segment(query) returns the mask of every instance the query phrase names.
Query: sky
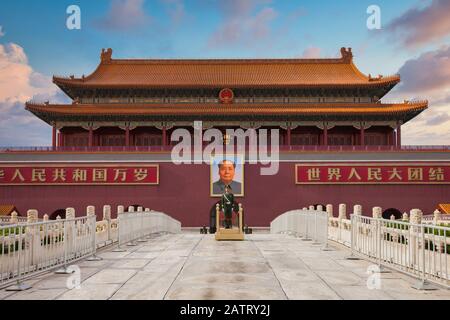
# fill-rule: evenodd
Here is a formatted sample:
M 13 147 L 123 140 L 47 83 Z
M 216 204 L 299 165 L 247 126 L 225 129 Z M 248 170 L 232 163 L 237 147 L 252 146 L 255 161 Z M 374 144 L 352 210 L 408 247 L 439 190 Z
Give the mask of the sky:
M 384 98 L 384 102 L 400 102 L 404 100 L 427 99 L 430 108 L 402 127 L 402 142 L 406 145 L 450 145 L 450 0 L 263 0 L 57 0 L 1 0 L 0 8 L 0 146 L 42 146 L 51 144 L 51 127 L 24 109 L 24 103 L 29 100 L 65 103 L 71 102 L 51 81 L 53 75 L 89 75 L 99 65 L 101 48 L 113 48 L 113 58 L 323 58 L 340 56 L 340 47 L 353 47 L 354 63 L 364 74 L 385 75 L 400 74 L 402 82 Z M 66 12 L 69 5 L 77 5 L 81 11 L 81 30 L 70 30 L 65 23 L 70 15 Z M 380 9 L 380 29 L 368 28 L 367 21 L 372 15 L 366 11 L 373 4 Z

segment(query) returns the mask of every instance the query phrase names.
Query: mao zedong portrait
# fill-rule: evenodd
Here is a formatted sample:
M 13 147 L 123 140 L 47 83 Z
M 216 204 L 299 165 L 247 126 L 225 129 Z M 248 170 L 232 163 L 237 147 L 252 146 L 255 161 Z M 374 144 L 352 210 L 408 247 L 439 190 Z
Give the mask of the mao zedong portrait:
M 242 183 L 235 181 L 236 165 L 234 161 L 228 160 L 223 160 L 218 164 L 218 168 L 219 180 L 213 183 L 213 195 L 219 195 L 223 194 L 225 190 L 225 186 L 231 186 L 231 192 L 236 195 L 242 195 Z

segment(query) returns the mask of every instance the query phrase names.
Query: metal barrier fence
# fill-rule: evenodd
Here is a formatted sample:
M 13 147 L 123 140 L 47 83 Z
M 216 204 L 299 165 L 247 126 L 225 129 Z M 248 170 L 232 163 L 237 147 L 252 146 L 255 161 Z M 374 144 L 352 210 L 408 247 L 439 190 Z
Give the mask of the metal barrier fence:
M 379 268 L 388 267 L 418 278 L 419 282 L 414 287 L 418 289 L 429 289 L 428 281 L 450 288 L 450 228 L 445 218 L 435 213 L 434 220 L 422 218 L 420 210 L 416 209 L 411 210 L 411 222 L 408 222 L 408 216 L 404 214 L 405 221 L 382 219 L 380 207 L 373 207 L 373 217 L 362 216 L 362 209 L 361 205 L 355 205 L 351 219 L 346 219 L 346 204 L 339 204 L 339 216 L 334 218 L 331 204 L 326 206 L 326 212 L 321 211 L 322 206 L 315 211 L 313 206 L 308 209 L 288 211 L 274 219 L 271 224 L 271 233 L 286 233 L 301 237 L 305 240 L 313 240 L 320 243 L 327 242 L 323 238 L 335 241 L 351 248 L 350 260 L 360 256 L 366 258 L 378 264 Z
M 295 210 L 289 211 L 279 216 L 272 221 L 270 227 L 271 233 L 288 233 L 303 238 L 304 241 L 312 241 L 316 244 L 324 244 L 327 248 L 328 234 L 328 215 L 326 212 L 318 210 L 307 210 Z
M 387 266 L 414 276 L 420 279 L 419 285 L 415 286 L 419 289 L 425 288 L 427 280 L 449 287 L 450 261 L 449 251 L 450 247 L 450 228 L 441 226 L 426 224 L 417 224 L 401 221 L 367 217 L 359 215 L 351 215 L 351 248 L 352 254 L 360 254 L 376 262 L 380 266 Z
M 117 222 L 120 227 L 118 229 L 118 248 L 114 251 L 124 251 L 123 245 L 132 246 L 138 245 L 136 242 L 144 242 L 148 240 L 144 238 L 151 234 L 164 232 L 171 233 L 177 233 L 181 232 L 181 223 L 167 215 L 161 212 L 147 210 L 142 212 L 143 208 L 138 208 L 138 211 L 134 212 L 133 206 L 128 208 L 128 213 L 123 213 L 123 207 L 119 206 L 118 209 L 118 215 Z
M 2 226 L 0 228 L 0 286 L 17 281 L 17 287 L 12 289 L 20 290 L 25 288 L 22 280 L 28 276 L 47 271 L 56 267 L 62 266 L 67 267 L 68 263 L 75 261 L 95 253 L 95 235 L 96 225 L 95 216 L 84 217 L 61 220 Z
M 0 289 L 9 286 L 7 290 L 24 290 L 30 288 L 22 280 L 59 267 L 64 267 L 56 273 L 71 273 L 75 271 L 67 266 L 78 260 L 88 257 L 88 260 L 100 260 L 96 255 L 96 248 L 118 242 L 119 248 L 125 244 L 134 245 L 136 241 L 146 241 L 145 237 L 151 234 L 164 232 L 173 233 L 181 233 L 181 223 L 164 213 L 141 208 L 135 213 L 133 207 L 129 207 L 128 212 L 124 212 L 123 206 L 118 206 L 118 219 L 110 218 L 111 206 L 103 206 L 103 220 L 96 222 L 95 208 L 90 205 L 87 209 L 87 216 L 74 218 L 75 212 L 74 208 L 67 208 L 66 213 L 67 219 L 48 220 L 40 222 L 21 222 L 0 226 Z M 37 210 L 29 210 L 30 220 L 37 221 Z M 16 285 L 10 287 L 15 281 Z

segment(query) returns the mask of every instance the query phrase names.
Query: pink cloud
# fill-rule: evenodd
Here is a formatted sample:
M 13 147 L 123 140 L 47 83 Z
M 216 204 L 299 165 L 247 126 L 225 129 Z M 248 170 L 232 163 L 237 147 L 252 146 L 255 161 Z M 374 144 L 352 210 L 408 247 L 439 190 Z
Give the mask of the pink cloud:
M 409 92 L 413 93 L 418 92 L 426 92 L 431 94 L 437 91 L 442 91 L 442 90 L 450 87 L 450 46 L 444 46 L 436 50 L 423 53 L 416 59 L 412 59 L 405 62 L 398 72 L 402 76 L 402 81 L 398 88 L 400 90 L 404 92 Z
M 35 72 L 32 67 L 28 64 L 28 59 L 26 54 L 22 47 L 14 43 L 10 43 L 5 45 L 0 45 L 0 113 L 3 115 L 0 118 L 0 145 L 43 145 L 48 143 L 50 136 L 50 131 L 49 126 L 24 109 L 24 104 L 27 100 L 34 99 L 41 101 L 51 100 L 54 102 L 62 102 L 67 103 L 68 99 L 64 95 L 52 82 L 51 77 Z M 32 133 L 24 135 L 24 132 Z M 44 136 L 48 133 L 48 137 Z
M 398 72 L 401 77 L 401 82 L 383 101 L 397 101 L 417 99 L 428 99 L 430 108 L 403 126 L 402 132 L 404 144 L 449 144 L 450 128 L 450 46 L 445 46 L 436 50 L 423 53 L 415 59 L 411 59 L 405 62 Z
M 302 56 L 301 54 L 301 58 L 307 58 L 305 59 L 316 58 L 320 58 L 321 54 L 321 49 L 317 47 L 309 47 L 304 50 Z
M 450 20 L 449 16 L 450 8 L 450 0 L 433 0 L 429 6 L 422 8 L 415 7 L 410 9 L 401 16 L 396 18 L 387 25 L 387 31 L 393 35 L 396 40 L 401 42 L 405 47 L 415 47 L 423 45 L 433 41 L 439 40 L 450 35 Z
M 99 20 L 94 24 L 101 29 L 110 30 L 123 30 L 125 31 L 144 26 L 151 21 L 151 17 L 145 13 L 144 4 L 145 0 L 113 0 L 109 9 L 105 17 Z
M 233 45 L 252 44 L 268 39 L 271 33 L 270 24 L 277 16 L 277 12 L 271 7 L 264 6 L 271 1 L 263 0 L 248 0 L 244 1 L 236 0 L 227 0 L 219 3 L 219 10 L 223 13 L 224 19 L 222 23 L 216 31 L 211 36 L 208 43 L 212 47 Z

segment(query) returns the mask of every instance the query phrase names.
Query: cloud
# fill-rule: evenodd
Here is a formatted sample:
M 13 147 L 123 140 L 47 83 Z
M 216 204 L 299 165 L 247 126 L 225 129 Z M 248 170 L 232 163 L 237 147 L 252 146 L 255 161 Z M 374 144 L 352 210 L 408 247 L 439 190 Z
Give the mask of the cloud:
M 151 17 L 145 13 L 144 4 L 145 0 L 113 0 L 109 9 L 105 17 L 101 18 L 93 24 L 100 29 L 104 30 L 123 31 L 129 31 L 146 25 L 152 21 Z
M 407 60 L 399 70 L 402 82 L 390 93 L 382 100 L 425 99 L 429 100 L 429 108 L 403 126 L 402 128 L 403 144 L 427 144 L 432 145 L 439 144 L 446 145 L 450 144 L 450 46 L 444 46 L 433 51 L 426 52 L 414 59 Z
M 50 100 L 54 102 L 68 102 L 68 98 L 52 83 L 51 77 L 46 76 L 34 71 L 32 67 L 28 64 L 28 58 L 22 47 L 14 43 L 10 43 L 5 45 L 0 45 L 0 112 L 2 116 L 0 119 L 0 145 L 44 145 L 50 142 L 49 126 L 24 109 L 24 103 L 28 100 L 33 99 L 41 101 Z
M 0 26 L 0 37 L 2 37 L 6 34 L 5 33 L 3 30 L 2 26 Z
M 420 92 L 426 92 L 430 94 L 443 93 L 450 87 L 450 46 L 444 46 L 436 50 L 425 52 L 415 59 L 411 59 L 405 62 L 398 72 L 402 78 L 402 82 L 398 88 L 403 92 L 413 93 Z
M 278 15 L 276 11 L 271 7 L 265 6 L 271 1 L 263 0 L 248 0 L 244 1 L 238 0 L 219 1 L 219 9 L 222 13 L 224 18 L 218 29 L 210 37 L 208 43 L 209 47 L 227 47 L 231 45 L 245 45 L 254 44 L 269 39 L 271 34 L 270 24 Z
M 430 126 L 439 125 L 445 123 L 449 121 L 450 121 L 450 115 L 447 113 L 439 113 L 439 114 L 433 117 L 428 119 L 426 122 L 427 125 L 432 125 Z
M 450 8 L 450 0 L 433 0 L 430 5 L 423 8 L 415 7 L 410 9 L 400 16 L 391 21 L 386 28 L 387 32 L 404 46 L 413 48 L 427 44 L 431 42 L 439 40 L 450 35 L 450 20 L 449 16 Z
M 309 47 L 304 50 L 302 56 L 301 54 L 301 58 L 309 59 L 312 58 L 320 58 L 321 56 L 321 49 L 317 47 Z

